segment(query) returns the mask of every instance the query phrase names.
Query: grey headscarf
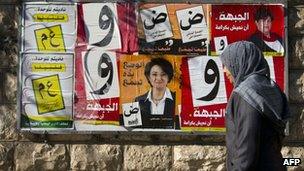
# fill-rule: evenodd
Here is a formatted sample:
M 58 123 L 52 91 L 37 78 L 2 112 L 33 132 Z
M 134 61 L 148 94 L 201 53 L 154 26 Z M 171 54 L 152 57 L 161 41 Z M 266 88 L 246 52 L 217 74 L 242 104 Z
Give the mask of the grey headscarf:
M 279 133 L 283 134 L 287 118 L 291 117 L 290 116 L 287 100 L 285 95 L 280 89 L 275 82 L 272 81 L 269 76 L 270 74 L 269 67 L 261 51 L 253 43 L 245 41 L 240 41 L 228 45 L 220 57 L 223 64 L 231 73 L 234 79 L 234 92 L 238 93 L 239 95 L 260 113 L 270 119 L 276 129 Z
M 228 45 L 220 57 L 223 63 L 231 73 L 234 79 L 234 87 L 236 87 L 244 80 L 249 76 L 253 74 L 260 74 L 269 77 L 270 73 L 268 64 L 264 57 L 262 53 L 253 43 L 245 41 L 241 41 L 230 44 L 229 47 Z

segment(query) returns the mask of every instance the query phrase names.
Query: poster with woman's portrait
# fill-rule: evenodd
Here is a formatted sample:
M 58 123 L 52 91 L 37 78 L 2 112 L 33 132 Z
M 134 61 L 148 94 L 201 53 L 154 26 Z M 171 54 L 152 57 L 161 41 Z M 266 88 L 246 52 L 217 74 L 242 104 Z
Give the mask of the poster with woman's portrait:
M 210 46 L 210 56 L 217 56 L 222 53 L 227 45 L 237 41 L 244 40 L 252 42 L 262 51 L 270 67 L 271 77 L 274 80 L 278 83 L 282 90 L 284 90 L 284 71 L 282 68 L 284 64 L 284 56 L 286 51 L 284 41 L 285 43 L 284 14 L 284 7 L 282 4 L 274 5 L 275 4 L 267 5 L 251 5 L 212 5 L 211 10 L 212 14 L 210 28 L 211 33 Z
M 121 113 L 121 125 L 132 128 L 157 129 L 179 129 L 179 112 L 177 106 L 181 104 L 180 99 L 180 69 L 181 59 L 174 56 L 153 56 L 141 55 L 137 56 L 133 55 L 124 55 L 120 57 L 120 92 L 121 90 L 120 102 L 122 106 L 120 113 Z
M 217 55 L 221 54 L 227 45 L 234 42 L 242 40 L 246 40 L 255 43 L 260 49 L 265 54 L 269 56 L 283 56 L 285 51 L 284 46 L 284 34 L 285 36 L 284 27 L 284 7 L 281 5 L 212 5 L 211 10 L 212 15 L 211 20 L 211 55 Z

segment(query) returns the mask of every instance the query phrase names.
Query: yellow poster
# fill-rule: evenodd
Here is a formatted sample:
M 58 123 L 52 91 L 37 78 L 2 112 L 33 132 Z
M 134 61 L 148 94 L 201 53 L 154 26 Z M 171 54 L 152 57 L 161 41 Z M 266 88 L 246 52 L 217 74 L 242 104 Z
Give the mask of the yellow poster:
M 42 114 L 55 111 L 60 110 L 65 108 L 63 99 L 62 92 L 60 85 L 59 78 L 58 74 L 54 75 L 53 75 L 36 79 L 32 80 L 33 88 L 36 102 L 37 106 L 38 114 Z
M 64 52 L 66 51 L 64 41 L 61 25 L 56 25 L 54 26 L 48 27 L 35 30 L 35 36 L 37 44 L 38 50 L 39 51 L 45 51 L 60 52 Z

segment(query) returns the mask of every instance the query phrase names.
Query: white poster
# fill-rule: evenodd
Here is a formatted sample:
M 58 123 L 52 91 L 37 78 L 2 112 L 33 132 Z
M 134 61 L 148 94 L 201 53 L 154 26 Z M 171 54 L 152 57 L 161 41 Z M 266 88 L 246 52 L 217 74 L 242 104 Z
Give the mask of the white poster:
M 124 126 L 128 127 L 137 126 L 141 126 L 142 124 L 141 114 L 139 104 L 139 102 L 135 102 L 133 103 L 128 103 L 122 104 L 123 112 L 123 114 Z
M 205 18 L 202 6 L 198 6 L 196 7 L 190 8 L 176 11 L 179 27 L 182 37 L 183 44 L 184 43 L 186 43 L 204 39 L 208 39 L 208 28 L 206 22 L 206 18 Z
M 22 44 L 24 52 L 38 52 L 45 53 L 50 52 L 54 53 L 63 52 L 73 52 L 74 50 L 77 33 L 76 30 L 76 5 L 72 4 L 69 5 L 65 4 L 57 4 L 41 3 L 39 4 L 25 4 L 24 7 L 23 20 L 24 24 L 23 35 L 23 44 Z
M 119 97 L 119 90 L 118 73 L 116 57 L 116 53 L 107 51 L 105 51 L 101 48 L 94 48 L 82 53 L 84 77 L 85 77 L 85 87 L 87 100 L 93 100 L 110 98 Z
M 140 14 L 147 42 L 153 42 L 159 40 L 165 39 L 171 37 L 173 37 L 173 35 L 166 6 L 167 5 L 163 5 L 159 6 L 147 9 L 140 10 Z
M 83 9 L 84 20 L 86 36 L 89 45 L 92 46 L 102 47 L 105 49 L 109 50 L 116 49 L 120 49 L 121 47 L 121 42 L 120 33 L 118 25 L 118 19 L 117 12 L 116 3 L 88 3 L 82 5 Z
M 219 57 L 200 56 L 193 58 L 189 58 L 188 62 L 189 68 L 190 80 L 193 102 L 193 107 L 213 105 L 225 103 L 227 102 L 227 98 L 225 84 L 223 69 L 222 64 Z
M 216 52 L 216 55 L 221 55 L 222 53 L 228 45 L 227 36 L 222 36 L 220 37 L 215 37 L 214 40 Z
M 22 83 L 22 115 L 31 121 L 30 127 L 42 127 L 51 128 L 72 127 L 71 122 L 72 122 L 73 106 L 73 97 L 74 61 L 73 54 L 51 54 L 31 53 L 23 54 L 22 59 L 22 67 L 21 71 L 22 75 Z
M 270 70 L 270 78 L 275 81 L 276 80 L 275 77 L 274 65 L 273 58 L 272 56 L 265 56 L 265 58 L 269 66 Z

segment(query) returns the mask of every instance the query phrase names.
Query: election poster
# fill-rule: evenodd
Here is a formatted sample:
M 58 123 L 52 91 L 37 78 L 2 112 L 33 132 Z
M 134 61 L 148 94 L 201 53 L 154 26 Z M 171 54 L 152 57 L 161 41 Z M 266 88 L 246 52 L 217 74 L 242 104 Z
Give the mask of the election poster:
M 77 7 L 78 11 L 77 22 L 77 46 L 87 46 L 88 48 L 97 47 L 107 50 L 114 51 L 122 53 L 131 53 L 138 51 L 137 24 L 136 26 L 136 8 L 135 3 L 85 3 L 83 4 L 78 4 Z
M 136 26 L 129 21 L 136 21 L 135 16 L 135 5 L 127 3 L 120 4 L 116 3 L 86 3 L 78 5 L 78 19 L 77 46 L 75 50 L 77 58 L 76 59 L 76 98 L 74 115 L 75 119 L 75 126 L 77 130 L 93 130 L 97 131 L 112 130 L 125 130 L 124 127 L 119 126 L 119 110 L 121 106 L 119 102 L 120 92 L 118 71 L 119 63 L 117 53 L 124 53 L 137 50 Z M 131 14 L 127 17 L 125 13 Z
M 25 3 L 23 9 L 23 35 L 22 48 L 23 52 L 29 52 L 52 53 L 64 53 L 66 52 L 73 53 L 75 45 L 76 37 L 76 16 L 77 12 L 75 4 L 60 4 L 38 3 Z
M 54 54 L 32 53 L 26 53 L 22 55 L 21 72 L 22 72 L 21 79 L 22 86 L 21 97 L 21 105 L 22 109 L 21 118 L 21 127 L 27 129 L 40 129 L 38 128 L 46 129 L 73 128 L 73 101 L 74 61 L 73 54 Z
M 76 96 L 74 116 L 75 121 L 86 124 L 99 125 L 107 124 L 112 125 L 119 125 L 119 99 L 120 93 L 119 89 L 118 72 L 118 63 L 116 59 L 116 53 L 104 50 L 98 47 L 87 50 L 76 52 L 77 59 L 76 60 L 76 78 L 75 82 L 76 86 L 76 91 L 75 89 Z
M 209 44 L 209 25 L 208 21 L 209 15 L 209 6 L 205 4 L 148 4 L 144 3 L 139 5 L 138 33 L 139 39 L 139 53 L 144 54 L 156 54 L 197 55 L 201 54 L 202 55 L 207 54 L 207 48 Z
M 211 54 L 219 55 L 227 45 L 236 41 L 243 40 L 251 41 L 256 44 L 265 55 L 272 56 L 284 56 L 284 46 L 283 42 L 285 34 L 284 27 L 284 10 L 283 5 L 212 5 L 211 10 L 212 15 L 211 20 Z
M 181 73 L 180 71 L 181 59 L 171 55 L 160 56 L 138 55 L 125 55 L 120 57 L 120 86 L 121 92 L 120 101 L 123 106 L 120 117 L 121 125 L 130 128 L 134 128 L 134 130 L 147 129 L 163 129 L 180 130 L 179 108 L 177 107 L 181 105 L 181 98 L 180 79 Z
M 85 27 L 85 34 L 87 39 L 87 43 L 91 46 L 103 47 L 104 48 L 108 50 L 113 49 L 117 49 L 121 48 L 121 43 L 119 29 L 118 24 L 118 20 L 116 4 L 114 3 L 88 3 L 82 5 L 83 15 L 83 19 Z
M 211 50 L 210 54 L 216 56 L 222 53 L 227 45 L 237 41 L 244 40 L 252 42 L 262 51 L 269 64 L 272 75 L 272 79 L 276 81 L 284 91 L 284 71 L 282 68 L 282 63 L 284 63 L 285 46 L 284 43 L 285 36 L 284 19 L 284 5 L 280 4 L 269 4 L 265 5 L 249 4 L 244 5 L 242 4 L 237 5 L 212 5 L 211 10 L 212 17 L 211 18 L 211 37 L 210 44 Z
M 226 105 L 232 89 L 232 85 L 228 82 L 223 72 L 222 64 L 219 57 L 202 56 L 198 56 L 193 58 L 184 58 L 182 64 L 182 95 L 181 118 L 181 129 L 185 131 L 223 131 L 226 129 L 222 126 L 224 125 Z

